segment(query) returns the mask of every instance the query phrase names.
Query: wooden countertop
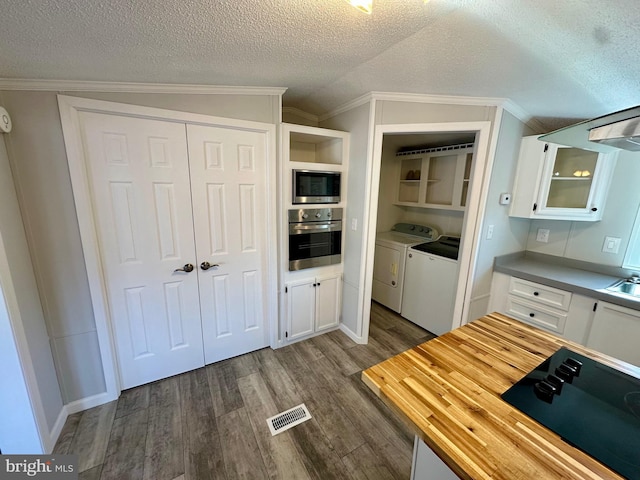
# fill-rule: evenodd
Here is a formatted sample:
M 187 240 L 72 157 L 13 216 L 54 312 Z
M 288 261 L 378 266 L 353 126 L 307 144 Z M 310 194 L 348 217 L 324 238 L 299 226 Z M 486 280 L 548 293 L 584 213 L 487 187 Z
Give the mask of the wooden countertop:
M 559 437 L 501 399 L 500 395 L 562 346 L 568 348 L 640 378 L 640 369 L 499 314 L 493 313 L 402 353 L 364 371 L 361 378 L 388 406 L 402 417 L 434 452 L 462 479 L 619 479 L 623 478 L 579 450 L 562 441 Z

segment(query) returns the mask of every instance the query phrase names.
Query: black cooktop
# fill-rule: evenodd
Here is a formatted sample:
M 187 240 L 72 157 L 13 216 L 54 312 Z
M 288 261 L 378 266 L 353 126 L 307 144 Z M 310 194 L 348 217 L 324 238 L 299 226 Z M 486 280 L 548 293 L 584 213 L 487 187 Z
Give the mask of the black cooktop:
M 440 236 L 436 241 L 428 242 L 411 247 L 412 249 L 452 259 L 457 260 L 460 246 L 460 237 L 444 236 Z
M 503 399 L 560 436 L 568 443 L 582 450 L 621 475 L 629 479 L 640 480 L 640 379 L 626 374 L 563 347 L 503 394 Z

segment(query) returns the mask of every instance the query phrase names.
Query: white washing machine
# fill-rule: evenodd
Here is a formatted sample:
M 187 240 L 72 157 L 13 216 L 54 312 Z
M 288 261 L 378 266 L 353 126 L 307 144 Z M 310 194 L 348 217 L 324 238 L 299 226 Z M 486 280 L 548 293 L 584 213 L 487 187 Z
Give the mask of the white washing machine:
M 438 239 L 438 233 L 434 228 L 422 225 L 400 223 L 395 225 L 391 231 L 377 233 L 374 260 L 374 266 L 372 292 L 372 299 L 396 312 L 401 313 L 406 255 L 408 247 Z

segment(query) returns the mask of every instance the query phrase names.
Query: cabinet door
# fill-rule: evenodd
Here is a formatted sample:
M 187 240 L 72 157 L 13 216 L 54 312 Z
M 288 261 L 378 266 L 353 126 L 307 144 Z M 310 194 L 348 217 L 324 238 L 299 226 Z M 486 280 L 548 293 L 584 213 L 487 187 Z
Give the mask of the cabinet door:
M 297 282 L 292 282 L 286 285 L 287 305 L 287 324 L 288 340 L 293 340 L 313 333 L 315 313 L 315 297 L 316 293 L 315 280 L 311 279 Z
M 638 340 L 640 336 L 640 312 L 604 302 L 599 302 L 593 320 L 586 346 L 593 349 L 630 363 L 640 367 L 640 348 L 638 348 Z
M 577 215 L 587 217 L 601 218 L 604 198 L 600 194 L 607 185 L 602 185 L 602 178 L 607 169 L 602 159 L 603 155 L 596 152 L 571 147 L 549 144 L 546 154 L 538 208 L 536 212 L 537 216 L 550 216 L 571 217 Z
M 338 274 L 337 276 L 318 277 L 316 281 L 316 309 L 315 330 L 318 332 L 338 325 L 340 316 L 341 294 L 341 278 Z
M 600 220 L 612 172 L 615 165 L 616 153 L 604 154 L 581 149 L 542 142 L 534 135 L 522 139 L 514 187 L 510 216 L 529 218 L 592 221 Z

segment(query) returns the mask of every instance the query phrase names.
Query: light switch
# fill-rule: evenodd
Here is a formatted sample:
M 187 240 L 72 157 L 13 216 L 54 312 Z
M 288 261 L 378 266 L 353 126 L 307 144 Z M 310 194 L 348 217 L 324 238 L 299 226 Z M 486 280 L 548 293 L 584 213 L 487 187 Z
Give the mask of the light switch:
M 356 231 L 357 229 L 357 218 L 352 218 L 351 221 L 351 229 L 352 231 Z
M 621 238 L 616 237 L 612 237 L 606 236 L 604 242 L 602 250 L 603 252 L 608 253 L 617 254 L 619 250 Z
M 494 225 L 489 225 L 487 229 L 486 239 L 488 240 L 492 239 L 494 231 Z

